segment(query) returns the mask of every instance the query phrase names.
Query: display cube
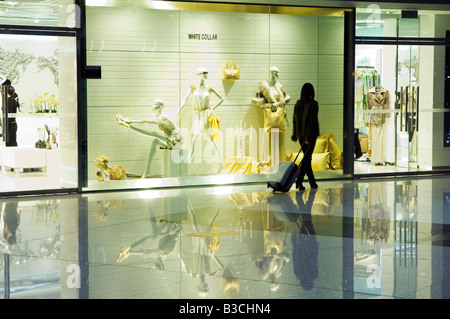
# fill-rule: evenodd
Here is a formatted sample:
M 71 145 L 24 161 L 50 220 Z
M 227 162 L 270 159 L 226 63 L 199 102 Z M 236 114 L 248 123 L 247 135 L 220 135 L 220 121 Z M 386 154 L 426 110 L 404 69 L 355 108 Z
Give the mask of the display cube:
M 47 150 L 43 149 L 37 149 L 33 147 L 22 147 L 5 147 L 2 151 L 2 170 L 5 171 L 9 168 L 14 170 L 16 174 L 25 169 L 39 169 L 46 170 L 47 163 L 46 158 L 46 154 Z

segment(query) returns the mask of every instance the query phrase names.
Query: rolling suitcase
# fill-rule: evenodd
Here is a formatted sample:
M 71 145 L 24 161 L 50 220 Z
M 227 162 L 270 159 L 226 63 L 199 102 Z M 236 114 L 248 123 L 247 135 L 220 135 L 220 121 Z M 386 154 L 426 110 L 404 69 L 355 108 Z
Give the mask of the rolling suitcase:
M 271 173 L 270 179 L 267 184 L 268 187 L 273 189 L 273 191 L 284 192 L 288 192 L 299 175 L 301 162 L 298 165 L 295 163 L 301 151 L 301 148 L 293 162 L 287 161 L 283 161 L 279 163 L 272 174 Z

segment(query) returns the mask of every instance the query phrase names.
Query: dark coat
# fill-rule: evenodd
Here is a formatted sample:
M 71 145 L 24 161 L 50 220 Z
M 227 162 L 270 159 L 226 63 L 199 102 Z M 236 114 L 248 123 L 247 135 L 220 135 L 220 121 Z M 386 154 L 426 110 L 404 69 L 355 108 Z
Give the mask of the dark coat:
M 319 109 L 318 102 L 312 98 L 307 100 L 298 100 L 295 105 L 294 109 L 293 120 L 293 131 L 292 140 L 295 141 L 299 140 L 301 142 L 306 140 L 311 141 L 316 139 L 320 134 L 319 124 L 318 119 L 318 113 Z
M 8 97 L 7 104 L 7 109 L 8 113 L 17 113 L 19 110 L 20 104 L 19 106 L 18 98 L 17 94 L 12 95 L 14 96 Z M 7 120 L 12 120 L 12 122 L 15 122 L 15 118 L 12 118 Z

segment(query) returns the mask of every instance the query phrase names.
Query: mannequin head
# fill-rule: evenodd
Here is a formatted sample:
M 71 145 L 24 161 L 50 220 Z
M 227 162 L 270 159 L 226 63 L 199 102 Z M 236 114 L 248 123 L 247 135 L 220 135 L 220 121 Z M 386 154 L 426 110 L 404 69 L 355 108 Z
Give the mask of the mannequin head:
M 279 76 L 279 69 L 276 67 L 271 67 L 270 69 L 270 73 L 272 77 L 278 78 Z
M 279 69 L 276 67 L 271 67 L 270 70 L 270 82 L 271 82 L 270 84 L 272 85 L 278 80 L 279 76 Z
M 197 69 L 197 76 L 201 77 L 199 78 L 204 80 L 207 79 L 208 74 L 208 70 L 205 68 L 200 67 L 200 68 Z
M 152 106 L 153 110 L 158 114 L 160 114 L 164 106 L 164 104 L 163 100 L 159 99 L 155 99 Z
M 8 97 L 13 96 L 15 94 L 15 90 L 13 86 L 9 86 L 8 85 L 7 92 Z

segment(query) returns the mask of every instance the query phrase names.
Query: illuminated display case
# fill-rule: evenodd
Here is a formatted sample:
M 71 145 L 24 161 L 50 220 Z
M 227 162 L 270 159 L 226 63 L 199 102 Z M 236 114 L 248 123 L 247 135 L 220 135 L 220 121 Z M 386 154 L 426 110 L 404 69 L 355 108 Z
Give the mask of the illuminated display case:
M 319 177 L 342 177 L 343 123 L 344 9 L 310 8 L 257 5 L 238 5 L 160 1 L 147 2 L 135 0 L 131 6 L 122 1 L 109 1 L 101 5 L 88 1 L 86 10 L 87 36 L 87 64 L 102 66 L 102 79 L 88 80 L 87 90 L 88 104 L 88 189 L 148 187 L 249 182 L 264 182 L 279 161 L 292 160 L 292 154 L 298 153 L 299 145 L 291 141 L 293 108 L 300 95 L 301 86 L 308 81 L 314 85 L 320 109 L 319 114 L 322 141 L 313 155 L 313 168 Z M 281 107 L 273 107 L 273 98 L 283 102 Z

